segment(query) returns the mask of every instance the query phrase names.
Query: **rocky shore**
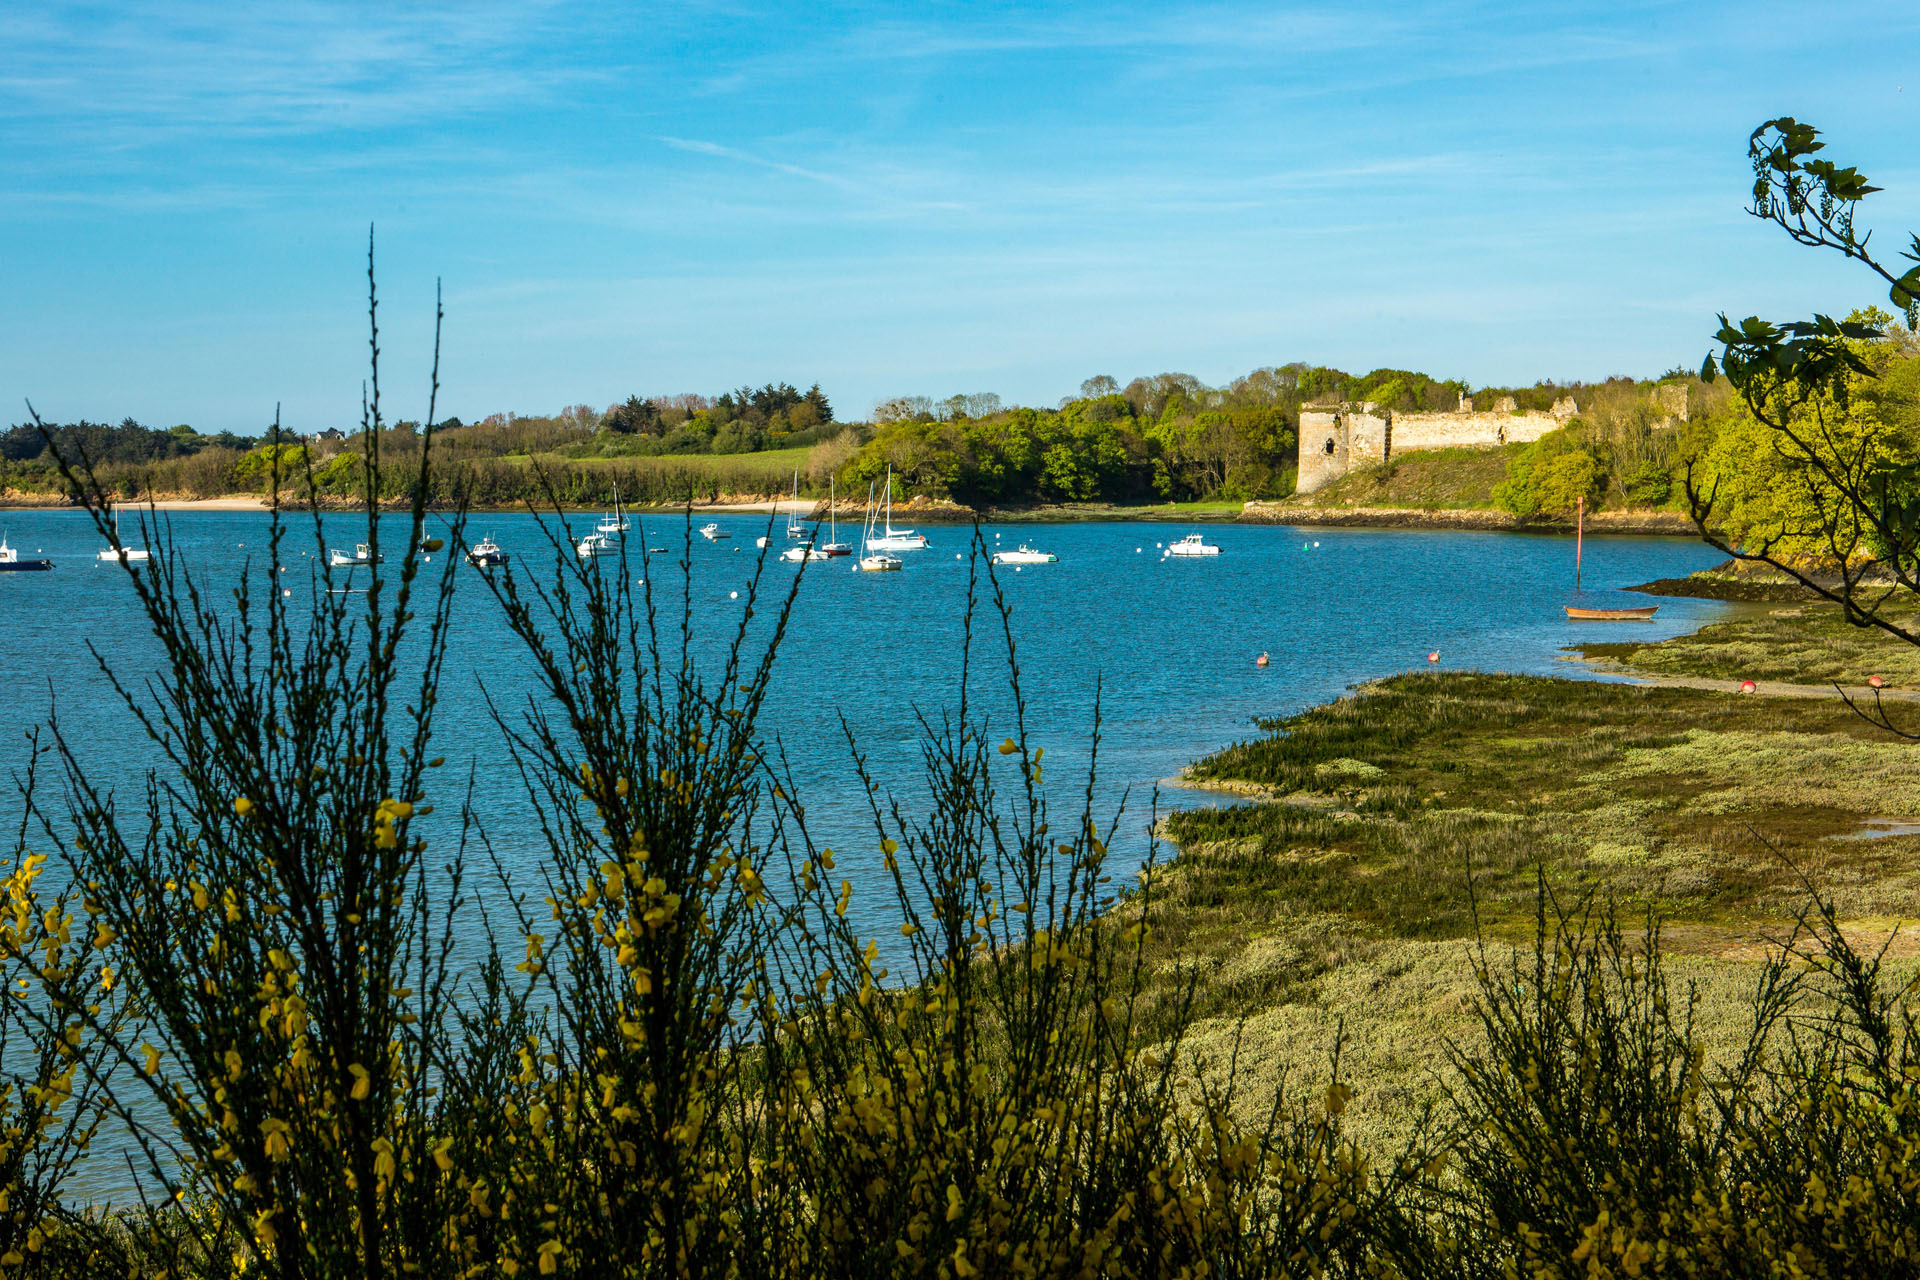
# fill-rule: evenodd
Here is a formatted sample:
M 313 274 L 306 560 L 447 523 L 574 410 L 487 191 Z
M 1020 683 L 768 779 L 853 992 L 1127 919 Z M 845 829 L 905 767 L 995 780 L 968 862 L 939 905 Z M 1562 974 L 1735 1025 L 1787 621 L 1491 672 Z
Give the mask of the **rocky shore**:
M 1481 508 L 1320 507 L 1288 500 L 1248 502 L 1239 518 L 1241 523 L 1328 527 L 1356 527 L 1558 533 L 1573 532 L 1574 521 L 1556 517 L 1521 518 L 1503 511 Z M 1586 531 L 1595 534 L 1697 536 L 1697 530 L 1690 518 L 1675 512 L 1647 510 L 1643 511 L 1599 511 L 1586 518 Z

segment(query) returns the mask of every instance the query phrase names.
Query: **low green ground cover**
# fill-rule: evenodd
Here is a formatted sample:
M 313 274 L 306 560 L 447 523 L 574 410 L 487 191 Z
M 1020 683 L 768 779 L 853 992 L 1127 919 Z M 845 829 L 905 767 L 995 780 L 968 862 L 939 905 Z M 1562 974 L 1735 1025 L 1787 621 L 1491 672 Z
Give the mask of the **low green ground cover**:
M 1709 625 L 1692 634 L 1659 643 L 1630 640 L 1582 642 L 1574 649 L 1586 658 L 1625 671 L 1650 675 L 1859 686 L 1875 675 L 1897 687 L 1920 688 L 1920 649 L 1879 629 L 1847 624 L 1837 606 L 1819 600 L 1749 609 L 1732 619 Z M 1911 631 L 1920 621 L 1920 610 L 1906 601 L 1889 601 L 1885 616 Z
M 1494 448 L 1460 448 L 1410 452 L 1394 458 L 1391 462 L 1350 472 L 1326 488 L 1295 499 L 1315 507 L 1370 506 L 1434 509 L 1492 509 L 1492 489 L 1506 477 L 1508 461 L 1527 446 L 1518 444 Z
M 1221 1054 L 1242 1033 L 1241 1058 L 1273 1078 L 1321 1079 L 1335 1034 L 1344 1031 L 1343 1069 L 1355 1086 L 1355 1131 L 1385 1142 L 1440 1096 L 1449 1049 L 1472 1040 L 1475 955 L 1485 946 L 1497 955 L 1533 936 L 1540 880 L 1564 899 L 1590 893 L 1662 917 L 1676 972 L 1694 984 L 1707 1041 L 1732 1051 L 1745 1034 L 1756 966 L 1807 895 L 1807 877 L 1833 899 L 1848 928 L 1881 937 L 1913 910 L 1920 836 L 1856 839 L 1864 817 L 1920 818 L 1920 756 L 1832 700 L 1770 699 L 1684 689 L 1472 673 L 1420 674 L 1386 679 L 1335 703 L 1263 725 L 1266 734 L 1202 761 L 1190 772 L 1197 781 L 1259 789 L 1266 799 L 1179 813 L 1167 824 L 1182 854 L 1159 878 L 1164 917 L 1156 943 L 1162 980 L 1197 979 L 1206 1032 Z

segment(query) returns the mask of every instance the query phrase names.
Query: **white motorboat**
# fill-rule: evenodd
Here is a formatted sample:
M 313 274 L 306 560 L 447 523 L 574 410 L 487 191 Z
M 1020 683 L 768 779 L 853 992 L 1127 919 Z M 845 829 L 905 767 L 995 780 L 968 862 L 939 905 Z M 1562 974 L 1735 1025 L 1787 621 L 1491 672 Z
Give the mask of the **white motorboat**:
M 730 538 L 731 533 L 714 522 L 709 522 L 698 531 L 709 541 L 717 541 Z
M 780 556 L 780 560 L 791 563 L 798 563 L 806 561 L 824 560 L 833 558 L 826 550 L 813 547 L 810 543 L 800 543 L 784 549 Z
M 1209 557 L 1221 554 L 1221 549 L 1216 545 L 1206 543 L 1202 535 L 1196 532 L 1188 535 L 1184 538 L 1167 546 L 1164 553 L 1164 557 Z
M 1017 550 L 1007 550 L 995 551 L 991 557 L 993 564 L 1005 564 L 1018 565 L 1055 563 L 1059 558 L 1054 554 L 1031 548 L 1023 542 Z
M 118 547 L 110 546 L 101 550 L 97 558 L 102 561 L 119 561 L 127 563 L 136 563 L 147 562 L 150 558 L 150 553 L 144 548 L 127 546 L 123 544 Z M 117 507 L 113 511 L 114 536 L 117 543 L 119 536 L 119 511 Z
M 889 466 L 884 504 L 883 531 L 876 536 L 870 536 L 865 540 L 867 548 L 885 551 L 914 550 L 925 549 L 930 545 L 926 537 L 910 529 L 895 529 L 891 524 L 891 470 Z
M 374 565 L 384 562 L 384 556 L 375 555 L 370 545 L 365 543 L 355 544 L 354 552 L 350 553 L 335 549 L 331 550 L 329 556 L 329 566 L 334 567 L 353 567 Z
M 12 548 L 7 545 L 4 535 L 0 535 L 0 572 L 15 571 L 47 571 L 54 567 L 50 559 L 22 559 L 17 549 Z
M 476 567 L 483 569 L 507 565 L 508 557 L 492 539 L 489 535 L 473 546 L 467 554 L 468 560 Z
M 617 539 L 612 535 L 595 532 L 582 539 L 576 546 L 576 554 L 581 560 L 605 556 L 618 555 L 620 548 Z

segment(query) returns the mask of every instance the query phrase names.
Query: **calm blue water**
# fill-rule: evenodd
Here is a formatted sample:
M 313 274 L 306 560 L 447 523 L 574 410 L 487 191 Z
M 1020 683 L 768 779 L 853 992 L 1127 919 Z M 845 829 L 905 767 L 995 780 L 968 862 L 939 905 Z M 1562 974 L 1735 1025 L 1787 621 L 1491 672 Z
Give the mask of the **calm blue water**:
M 1157 548 L 1187 532 L 1173 525 L 1113 524 L 990 527 L 988 546 L 1028 542 L 1061 556 L 1060 563 L 1003 571 L 1035 740 L 1044 747 L 1056 822 L 1069 826 L 1082 790 L 1096 679 L 1104 686 L 1099 807 L 1109 812 L 1129 787 L 1134 793 L 1113 868 L 1122 878 L 1145 853 L 1149 793 L 1195 758 L 1254 732 L 1251 718 L 1289 712 L 1330 699 L 1366 679 L 1424 666 L 1433 650 L 1444 667 L 1581 675 L 1557 658 L 1583 631 L 1563 621 L 1561 604 L 1644 604 L 1618 587 L 1704 568 L 1718 558 L 1709 548 L 1680 539 L 1594 539 L 1587 544 L 1586 593 L 1572 593 L 1572 541 L 1564 537 L 1211 526 L 1205 533 L 1225 554 L 1206 560 L 1163 560 Z M 815 837 L 833 845 L 857 887 L 853 917 L 864 933 L 898 941 L 877 848 L 836 717 L 846 716 L 877 775 L 914 801 L 920 712 L 935 716 L 956 702 L 969 529 L 937 526 L 899 574 L 856 574 L 846 559 L 809 565 L 762 727 L 781 739 L 794 763 Z M 159 652 L 119 567 L 94 560 L 101 541 L 79 512 L 6 512 L 0 523 L 13 547 L 56 560 L 53 573 L 0 574 L 0 656 L 12 694 L 0 703 L 0 761 L 14 771 L 25 761 L 23 734 L 46 719 L 53 701 L 96 778 L 132 790 L 153 758 L 148 742 L 101 677 L 89 641 L 128 685 L 154 669 Z M 534 689 L 530 668 L 474 573 L 464 570 L 436 726 L 451 785 L 478 768 L 478 810 L 512 881 L 538 898 L 542 847 L 481 690 L 511 708 Z M 670 619 L 688 590 L 694 607 L 697 657 L 717 663 L 740 617 L 765 516 L 717 516 L 731 541 L 691 540 L 691 581 L 680 577 L 681 519 L 647 518 L 628 543 L 672 546 L 675 554 L 631 561 L 626 571 L 651 574 Z M 264 514 L 191 512 L 165 517 L 186 560 L 223 596 L 248 562 L 260 573 L 267 523 Z M 515 572 L 552 575 L 553 563 L 530 516 L 477 516 L 470 534 L 492 534 L 515 558 Z M 1677 634 L 1723 614 L 1724 605 L 1663 599 L 1658 623 L 1627 632 L 1641 637 Z M 996 620 L 984 619 L 981 705 L 1003 718 L 1007 704 Z M 310 601 L 311 525 L 296 523 L 284 588 Z M 82 1196 L 123 1195 L 124 1169 L 112 1160 L 94 1162 L 75 1187 Z M 329 542 L 343 547 L 364 536 L 364 517 L 330 517 Z M 1207 794 L 1173 789 L 1160 796 L 1163 807 L 1214 802 Z M 22 803 L 13 788 L 0 789 L 0 816 L 12 828 Z M 777 562 L 767 568 L 779 594 L 797 569 Z M 449 785 L 436 820 L 453 818 L 457 796 Z M 404 542 L 404 520 L 389 517 L 391 546 Z
M 1031 724 L 1047 750 L 1049 790 L 1066 805 L 1082 786 L 1096 679 L 1103 683 L 1102 794 L 1109 808 L 1129 786 L 1140 833 L 1150 788 L 1202 754 L 1252 733 L 1252 717 L 1297 711 L 1372 677 L 1424 666 L 1431 650 L 1446 667 L 1581 674 L 1558 660 L 1565 644 L 1594 633 L 1563 621 L 1562 603 L 1646 603 L 1618 587 L 1709 566 L 1717 554 L 1687 539 L 1602 538 L 1588 542 L 1584 594 L 1572 593 L 1572 541 L 1566 537 L 1458 532 L 1319 530 L 1229 525 L 1206 528 L 1221 557 L 1166 561 L 1157 548 L 1188 531 L 1159 523 L 989 527 L 988 546 L 1029 542 L 1060 555 L 1060 563 L 1000 572 L 1012 609 Z M 810 564 L 763 725 L 788 747 L 816 833 L 855 858 L 873 843 L 835 717 L 846 716 L 880 776 L 910 794 L 918 762 L 916 712 L 936 713 L 956 702 L 969 529 L 935 525 L 930 550 L 907 553 L 900 574 L 856 574 L 846 560 Z M 100 541 L 80 512 L 0 513 L 12 546 L 56 560 L 51 574 L 0 574 L 0 654 L 14 694 L 0 705 L 0 742 L 14 743 L 58 701 L 98 774 L 131 785 L 151 758 L 145 740 L 106 687 L 85 644 L 98 645 L 124 679 L 152 669 L 158 652 L 118 567 L 94 560 Z M 531 689 L 530 668 L 500 621 L 493 598 L 467 572 L 438 714 L 439 750 L 481 773 L 480 813 L 511 871 L 529 874 L 541 851 L 526 837 L 525 808 L 480 691 L 511 707 Z M 693 537 L 691 583 L 677 568 L 685 526 L 679 517 L 648 517 L 629 541 L 675 548 L 628 571 L 651 574 L 669 615 L 689 589 L 696 614 L 696 655 L 716 662 L 739 618 L 766 516 L 718 516 L 733 538 L 717 544 Z M 265 515 L 192 512 L 163 517 L 195 571 L 229 585 L 249 557 L 264 559 Z M 470 534 L 491 533 L 515 558 L 515 572 L 553 573 L 551 557 L 529 515 L 476 516 Z M 1715 603 L 1671 598 L 1635 636 L 1675 635 L 1722 613 Z M 311 526 L 295 523 L 287 590 L 310 599 Z M 349 546 L 364 517 L 330 517 L 329 542 Z M 1162 805 L 1205 803 L 1207 797 L 1173 789 Z M 993 646 L 985 648 L 988 682 L 1004 687 Z M 796 569 L 775 563 L 768 574 L 781 589 Z M 18 796 L 3 794 L 0 817 L 18 814 Z M 403 539 L 404 520 L 389 517 L 393 545 Z

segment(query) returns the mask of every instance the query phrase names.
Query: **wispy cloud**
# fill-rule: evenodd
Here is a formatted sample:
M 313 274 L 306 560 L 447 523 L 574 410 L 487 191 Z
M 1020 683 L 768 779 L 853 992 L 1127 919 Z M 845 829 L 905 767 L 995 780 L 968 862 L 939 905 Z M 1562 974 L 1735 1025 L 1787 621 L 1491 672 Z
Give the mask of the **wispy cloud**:
M 820 377 L 847 403 L 949 379 L 1043 402 L 1091 371 L 1184 367 L 1211 378 L 1294 355 L 1427 367 L 1478 379 L 1618 370 L 1647 350 L 1695 347 L 1700 298 L 1747 306 L 1759 233 L 1740 217 L 1745 128 L 1784 109 L 1817 119 L 1887 190 L 1869 211 L 1888 236 L 1920 219 L 1907 142 L 1920 124 L 1920 85 L 1902 60 L 1920 16 L 1839 0 L 1840 18 L 1814 25 L 1785 0 L 1584 0 L 1527 8 L 1490 0 L 997 1 L 931 7 L 883 0 L 806 7 L 742 0 L 603 6 L 580 0 L 297 0 L 245 7 L 212 0 L 19 0 L 0 7 L 0 242 L 9 283 L 42 301 L 0 324 L 0 390 L 63 378 L 101 397 L 93 415 L 146 414 L 159 386 L 184 406 L 307 395 L 357 360 L 351 278 L 367 221 L 380 223 L 383 269 L 419 281 L 446 274 L 470 409 L 608 400 L 638 385 L 681 389 L 763 376 Z M 1814 296 L 1845 267 L 1784 251 L 1767 287 Z M 267 384 L 336 350 L 342 364 L 308 386 Z
M 838 175 L 782 161 L 764 158 L 741 149 L 709 141 L 663 136 L 660 140 L 673 149 L 732 161 L 800 178 L 847 192 L 856 191 L 857 184 Z
M 0 109 L 44 146 L 86 145 L 108 151 L 196 135 L 250 138 L 415 126 L 426 121 L 537 103 L 595 74 L 580 66 L 545 65 L 537 55 L 552 5 L 537 3 L 396 6 L 300 0 L 263 6 L 198 2 L 105 7 L 62 4 L 11 7 L 0 19 L 0 43 L 9 48 L 12 71 L 0 78 Z

